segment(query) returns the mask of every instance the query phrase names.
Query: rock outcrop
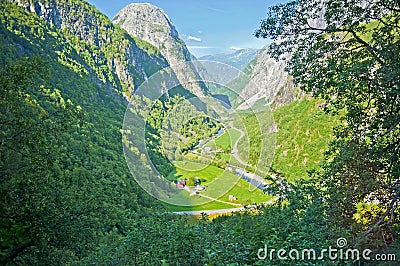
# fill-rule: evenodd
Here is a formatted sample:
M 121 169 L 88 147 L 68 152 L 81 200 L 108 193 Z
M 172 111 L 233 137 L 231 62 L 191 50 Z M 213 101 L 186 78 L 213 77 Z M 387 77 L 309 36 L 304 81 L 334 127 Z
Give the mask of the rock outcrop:
M 198 82 L 192 82 L 199 80 L 199 76 L 194 66 L 184 63 L 193 59 L 184 42 L 180 37 L 175 27 L 170 19 L 164 11 L 158 7 L 146 3 L 140 4 L 135 3 L 127 6 L 120 11 L 118 13 L 113 20 L 114 23 L 119 25 L 133 36 L 143 40 L 153 45 L 159 49 L 161 53 L 167 60 L 182 85 L 197 96 L 202 96 L 208 93 L 207 88 L 202 84 Z
M 44 19 L 52 26 L 62 31 L 69 42 L 73 42 L 77 52 L 85 61 L 88 66 L 88 71 L 103 82 L 108 84 L 114 89 L 128 94 L 151 75 L 158 70 L 168 66 L 168 63 L 155 47 L 145 42 L 136 40 L 133 38 L 122 29 L 115 25 L 103 14 L 91 5 L 85 1 L 75 1 L 71 0 L 53 1 L 39 0 L 35 1 L 23 0 L 8 0 L 11 2 L 15 2 L 29 11 Z M 156 51 L 151 53 L 148 51 Z
M 236 100 L 237 109 L 246 109 L 250 106 L 254 105 L 259 99 L 264 99 L 274 108 L 287 104 L 302 96 L 302 93 L 298 91 L 291 78 L 285 70 L 285 62 L 281 61 L 278 62 L 269 56 L 266 49 L 262 49 L 256 57 L 246 68 L 244 72 L 249 75 L 251 81 L 239 92 L 239 96 Z

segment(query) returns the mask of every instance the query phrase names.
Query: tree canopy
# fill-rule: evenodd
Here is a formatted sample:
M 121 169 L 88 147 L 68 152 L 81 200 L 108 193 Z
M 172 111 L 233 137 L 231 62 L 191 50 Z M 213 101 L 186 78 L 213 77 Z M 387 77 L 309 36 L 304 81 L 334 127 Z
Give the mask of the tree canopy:
M 343 124 L 335 130 L 335 139 L 330 145 L 323 171 L 316 174 L 319 185 L 326 188 L 326 195 L 330 207 L 328 211 L 342 227 L 354 225 L 354 221 L 364 220 L 361 227 L 352 231 L 373 238 L 383 246 L 393 241 L 394 233 L 393 225 L 399 225 L 400 177 L 399 151 L 400 145 L 400 104 L 399 100 L 400 54 L 399 44 L 400 28 L 400 1 L 373 0 L 360 1 L 354 0 L 327 0 L 323 1 L 311 0 L 299 0 L 274 6 L 268 10 L 267 18 L 262 21 L 260 27 L 255 33 L 256 37 L 271 38 L 274 42 L 269 48 L 269 53 L 277 59 L 287 60 L 287 69 L 301 89 L 325 100 L 325 111 L 342 114 Z M 373 212 L 360 210 L 364 204 L 380 206 Z

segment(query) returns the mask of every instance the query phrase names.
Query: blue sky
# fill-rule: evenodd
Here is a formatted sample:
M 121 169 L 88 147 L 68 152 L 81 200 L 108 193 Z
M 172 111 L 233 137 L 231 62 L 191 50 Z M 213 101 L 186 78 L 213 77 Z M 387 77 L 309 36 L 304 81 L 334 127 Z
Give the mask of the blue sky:
M 100 0 L 88 0 L 88 2 L 94 5 L 111 19 L 115 16 L 120 9 L 131 3 L 141 3 L 145 2 L 150 3 L 163 9 L 169 16 L 191 52 L 198 57 L 202 55 L 233 51 L 240 48 L 261 48 L 267 44 L 268 40 L 262 39 L 258 39 L 253 36 L 254 32 L 258 27 L 261 20 L 265 17 L 268 7 L 282 1 L 278 0 L 174 0 L 147 0 L 143 1 L 131 0 L 114 0 L 110 1 Z

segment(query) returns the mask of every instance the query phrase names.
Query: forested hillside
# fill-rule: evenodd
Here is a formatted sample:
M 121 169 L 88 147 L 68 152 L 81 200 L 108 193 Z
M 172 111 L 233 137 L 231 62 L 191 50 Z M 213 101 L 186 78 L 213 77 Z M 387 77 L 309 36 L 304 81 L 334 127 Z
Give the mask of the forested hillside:
M 283 5 L 277 5 L 269 9 L 267 16 L 255 34 L 259 37 L 271 38 L 275 41 L 268 51 L 276 60 L 283 59 L 287 61 L 287 69 L 302 90 L 326 101 L 323 108 L 325 112 L 341 116 L 342 123 L 334 129 L 335 139 L 330 143 L 320 170 L 315 171 L 310 175 L 316 180 L 310 181 L 320 188 L 328 202 L 327 214 L 331 226 L 349 232 L 355 240 L 354 245 L 387 248 L 394 244 L 399 235 L 400 167 L 399 153 L 400 121 L 399 86 L 399 60 L 400 56 L 399 41 L 400 8 L 398 1 L 347 1 L 293 1 Z M 287 53 L 291 53 L 291 58 L 287 59 Z
M 137 186 L 126 165 L 122 152 L 120 131 L 126 106 L 120 91 L 128 89 L 128 84 L 137 83 L 164 64 L 162 57 L 152 57 L 154 53 L 138 48 L 134 40 L 122 30 L 115 28 L 104 16 L 84 2 L 76 4 L 96 15 L 105 27 L 97 26 L 92 31 L 103 29 L 109 32 L 108 42 L 112 39 L 117 46 L 94 44 L 77 36 L 67 29 L 62 29 L 50 24 L 13 3 L 1 2 L 0 60 L 2 64 L 1 81 L 1 184 L 1 264 L 18 263 L 29 265 L 42 264 L 63 265 L 93 253 L 107 237 L 121 237 L 126 234 L 128 222 L 152 205 L 154 201 Z M 124 50 L 118 45 L 126 45 L 127 49 L 141 56 L 140 62 L 159 62 L 146 69 L 130 64 L 126 81 L 119 78 L 111 62 L 117 60 L 110 56 L 116 52 L 105 53 L 109 49 Z M 139 42 L 146 49 L 152 45 Z M 84 14 L 75 13 L 80 17 Z
M 76 72 L 94 75 L 104 83 L 108 84 L 118 91 L 128 93 L 133 88 L 137 88 L 143 80 L 161 68 L 166 67 L 167 63 L 157 48 L 142 40 L 133 38 L 118 26 L 113 24 L 107 17 L 85 1 L 69 1 L 6 1 L 8 9 L 4 10 L 4 20 L 6 27 L 17 35 L 34 43 L 39 42 L 44 45 L 50 55 L 58 54 L 58 60 L 63 64 L 72 68 Z M 22 7 L 18 11 L 13 10 L 9 14 L 8 10 L 13 9 L 7 2 L 13 2 Z M 56 49 L 60 46 L 68 45 L 70 49 Z M 56 46 L 51 47 L 51 42 L 58 42 Z M 25 15 L 17 14 L 25 12 Z
M 145 154 L 137 152 L 133 169 L 128 169 L 124 156 L 124 146 L 139 151 L 133 144 L 122 138 L 123 121 L 129 97 L 147 78 L 168 64 L 157 48 L 146 42 L 131 36 L 86 2 L 80 0 L 0 1 L 0 4 L 0 237 L 0 264 L 6 265 L 398 265 L 400 257 L 399 158 L 399 43 L 400 7 L 398 1 L 366 1 L 367 7 L 354 0 L 338 1 L 296 1 L 270 8 L 256 35 L 282 41 L 271 45 L 270 55 L 280 57 L 290 50 L 294 56 L 288 61 L 288 70 L 297 86 L 316 98 L 297 101 L 274 110 L 278 144 L 274 161 L 267 177 L 270 183 L 264 190 L 275 197 L 267 205 L 251 206 L 244 211 L 211 219 L 204 213 L 201 218 L 171 213 L 137 184 L 137 178 L 150 179 Z M 163 95 L 155 106 L 143 97 L 134 111 L 153 111 L 148 121 L 147 149 L 159 160 L 159 169 L 171 170 L 159 144 L 160 121 L 166 117 L 165 112 L 190 93 L 179 86 L 180 95 Z M 187 121 L 177 138 L 184 139 L 181 148 L 190 151 L 199 139 L 214 135 L 222 126 L 192 108 L 179 117 L 183 119 L 192 112 L 198 117 Z M 314 28 L 306 19 L 316 19 L 316 14 L 322 14 L 327 24 L 325 28 Z M 241 112 L 248 127 L 256 132 L 253 115 Z M 374 260 L 376 254 L 392 259 L 381 262 Z M 132 128 L 140 128 L 141 121 L 133 120 Z M 253 136 L 252 145 L 258 145 L 260 136 Z M 258 116 L 270 121 L 270 113 Z M 366 250 L 371 260 L 361 256 Z M 359 250 L 359 260 L 355 256 L 355 249 Z M 225 148 L 230 152 L 232 143 Z

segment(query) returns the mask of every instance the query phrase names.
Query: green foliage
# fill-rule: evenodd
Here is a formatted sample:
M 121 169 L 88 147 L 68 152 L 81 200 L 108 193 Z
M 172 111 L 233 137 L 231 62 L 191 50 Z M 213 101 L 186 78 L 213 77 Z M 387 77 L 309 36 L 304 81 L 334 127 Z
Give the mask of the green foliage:
M 259 261 L 256 252 L 266 244 L 274 249 L 313 248 L 319 251 L 330 246 L 335 246 L 337 237 L 346 237 L 350 244 L 372 247 L 365 238 L 356 238 L 354 233 L 369 229 L 372 216 L 389 214 L 371 232 L 370 236 L 378 246 L 390 245 L 393 253 L 398 252 L 398 209 L 385 207 L 381 202 L 377 205 L 362 204 L 364 188 L 366 193 L 374 191 L 384 175 L 389 183 L 397 173 L 397 150 L 392 148 L 398 129 L 390 126 L 390 121 L 396 121 L 398 103 L 390 101 L 395 93 L 387 88 L 396 81 L 398 67 L 383 54 L 381 59 L 389 60 L 384 67 L 378 63 L 372 73 L 377 84 L 384 84 L 382 91 L 388 102 L 382 105 L 382 98 L 371 97 L 370 105 L 362 103 L 356 111 L 350 107 L 360 96 L 347 93 L 345 97 L 338 93 L 338 99 L 344 99 L 347 126 L 332 147 L 323 175 L 327 179 L 321 184 L 320 179 L 294 182 L 285 192 L 285 198 L 270 206 L 243 213 L 208 221 L 205 214 L 200 221 L 163 212 L 146 193 L 139 188 L 127 168 L 123 156 L 120 131 L 126 106 L 122 98 L 113 89 L 119 92 L 131 86 L 130 81 L 118 76 L 112 60 L 123 60 L 123 54 L 136 51 L 126 34 L 86 2 L 64 0 L 55 2 L 44 0 L 40 3 L 57 3 L 59 10 L 68 13 L 63 19 L 81 22 L 88 27 L 90 39 L 85 40 L 77 28 L 60 29 L 51 19 L 43 20 L 12 3 L 2 1 L 0 17 L 0 61 L 1 65 L 0 86 L 0 167 L 1 175 L 0 197 L 0 260 L 3 265 L 88 265 L 93 264 L 150 265 L 311 265 L 316 261 Z M 315 101 L 304 101 L 276 110 L 276 120 L 282 133 L 282 149 L 292 120 L 301 119 L 307 127 L 329 118 L 313 108 Z M 157 149 L 160 125 L 166 114 L 181 98 L 171 97 L 152 108 L 148 99 L 138 99 L 137 111 L 140 115 L 150 111 L 147 140 L 154 138 L 155 145 L 149 147 Z M 397 25 L 397 17 L 389 15 L 377 25 L 366 26 L 369 43 L 379 50 L 382 45 L 397 60 L 396 38 L 386 38 L 390 25 Z M 205 114 L 186 105 L 179 111 L 173 124 L 183 125 L 187 120 L 193 138 L 206 134 L 187 119 L 197 113 L 202 120 Z M 124 139 L 124 145 L 135 151 L 134 177 L 146 177 L 148 170 L 141 160 L 145 160 L 141 144 Z M 361 49 L 355 51 L 354 58 L 343 58 L 354 63 L 349 73 L 359 82 L 366 64 L 374 64 L 373 57 L 362 57 Z M 145 55 L 154 52 L 150 46 L 146 52 L 138 56 L 149 73 L 163 65 L 163 59 Z M 344 91 L 352 89 L 346 82 L 352 81 L 346 73 L 338 72 L 337 79 L 331 81 L 343 85 Z M 251 128 L 255 117 L 245 116 L 246 128 L 256 137 L 265 137 Z M 385 133 L 375 140 L 371 134 L 376 132 L 373 127 L 380 118 L 383 124 L 379 124 Z M 376 179 L 371 179 L 371 170 L 387 168 L 389 162 L 392 166 L 386 173 L 376 172 Z M 365 84 L 361 82 L 354 85 L 354 92 L 364 94 Z M 301 129 L 295 138 L 297 143 L 308 142 Z M 140 83 L 140 75 L 130 68 L 131 81 Z M 352 262 L 321 261 L 320 265 L 347 264 Z M 253 140 L 250 149 L 257 152 L 259 141 Z M 373 82 L 370 87 L 372 96 L 379 95 Z M 365 135 L 355 131 L 355 125 L 362 126 Z M 207 191 L 212 195 L 223 186 L 217 186 Z M 311 115 L 292 114 L 310 109 Z M 93 18 L 93 25 L 87 25 L 86 15 Z M 172 142 L 168 142 L 167 150 L 177 146 Z M 244 190 L 231 190 L 242 197 Z M 265 119 L 262 130 L 270 127 Z M 395 239 L 392 243 L 387 242 L 390 235 Z M 123 61 L 122 66 L 134 68 Z M 322 68 L 312 74 L 324 73 Z M 388 188 L 382 185 L 381 190 L 385 193 Z M 388 8 L 392 5 L 377 1 Z M 368 124 L 356 124 L 364 119 Z M 213 167 L 215 173 L 223 170 Z M 327 78 L 331 78 L 331 72 L 327 71 Z M 391 151 L 394 158 L 386 156 Z M 34 54 L 42 60 L 34 59 Z M 363 138 L 360 146 L 360 134 Z
M 343 125 L 335 131 L 336 140 L 331 143 L 323 168 L 317 175 L 320 179 L 319 185 L 326 189 L 326 197 L 331 202 L 327 212 L 334 226 L 346 228 L 372 248 L 385 247 L 398 233 L 399 218 L 396 211 L 397 205 L 400 199 L 399 168 L 400 105 L 399 100 L 400 53 L 399 44 L 400 7 L 398 1 L 387 1 L 383 0 L 362 2 L 353 0 L 342 1 L 332 0 L 322 2 L 299 0 L 270 8 L 267 17 L 256 32 L 256 36 L 267 37 L 280 41 L 270 46 L 270 53 L 277 58 L 285 56 L 288 52 L 292 55 L 288 62 L 288 70 L 302 89 L 324 99 L 326 103 L 326 111 L 336 113 L 343 111 Z M 386 211 L 381 214 L 374 215 L 357 220 L 369 220 L 368 230 L 356 223 L 353 218 L 359 204 L 364 201 L 368 201 L 372 199 L 377 200 Z M 323 19 L 325 23 L 318 23 L 319 18 Z
M 216 135 L 221 128 L 221 126 L 219 122 L 213 119 L 208 116 L 199 116 L 191 119 L 187 121 L 183 124 L 181 128 L 180 133 L 183 137 L 187 139 L 180 147 L 183 152 L 188 151 L 194 148 L 198 144 L 200 140 L 205 140 L 210 138 Z
M 338 265 L 338 263 L 326 259 L 322 261 L 292 260 L 278 260 L 275 253 L 275 260 L 259 260 L 256 253 L 267 245 L 269 249 L 278 250 L 282 248 L 288 250 L 296 248 L 300 250 L 314 248 L 319 255 L 321 250 L 330 246 L 335 247 L 337 235 L 333 234 L 325 220 L 321 218 L 324 204 L 320 199 L 320 192 L 315 187 L 304 184 L 299 184 L 295 191 L 302 191 L 302 193 L 291 193 L 290 197 L 294 204 L 276 204 L 267 208 L 229 216 L 221 216 L 209 222 L 206 215 L 199 221 L 194 221 L 189 217 L 176 216 L 172 214 L 162 213 L 147 218 L 143 217 L 135 220 L 130 231 L 121 245 L 119 241 L 107 243 L 104 247 L 103 252 L 92 256 L 88 261 L 97 263 L 104 262 L 113 262 L 128 265 L 166 265 L 170 264 L 189 265 Z M 349 262 L 341 261 L 342 265 Z M 313 204 L 309 204 L 311 199 Z
M 3 68 L 0 77 L 1 84 L 0 119 L 2 126 L 0 133 L 1 137 L 0 150 L 0 171 L 2 176 L 0 194 L 3 201 L 0 206 L 1 210 L 0 230 L 2 237 L 0 259 L 1 263 L 7 263 L 19 257 L 21 253 L 34 246 L 40 250 L 36 252 L 42 252 L 39 239 L 49 234 L 57 225 L 58 216 L 51 217 L 57 220 L 47 220 L 48 214 L 53 213 L 58 204 L 51 206 L 53 200 L 59 192 L 55 189 L 59 180 L 55 169 L 60 169 L 56 162 L 61 158 L 60 153 L 64 151 L 73 128 L 82 126 L 81 122 L 77 122 L 82 118 L 81 107 L 73 107 L 71 100 L 64 100 L 58 90 L 51 91 L 43 86 L 41 80 L 46 78 L 46 69 L 38 59 L 25 59 L 17 64 Z M 46 222 L 45 228 L 40 226 L 41 222 Z M 63 213 L 60 205 L 59 212 Z M 47 215 L 40 215 L 43 211 Z M 48 254 L 54 251 L 49 249 Z
M 149 196 L 139 189 L 128 170 L 122 154 L 120 130 L 125 109 L 122 98 L 109 89 L 109 85 L 99 81 L 97 74 L 82 57 L 94 47 L 87 45 L 78 53 L 60 30 L 51 26 L 34 15 L 11 3 L 1 2 L 0 29 L 0 61 L 2 66 L 1 79 L 1 171 L 1 195 L 2 199 L 0 228 L 1 234 L 1 251 L 0 256 L 2 264 L 36 265 L 41 264 L 62 265 L 77 263 L 100 246 L 101 242 L 113 237 L 120 238 L 125 234 L 126 226 L 136 213 L 144 211 L 145 207 L 153 204 Z M 33 59 L 20 60 L 21 55 L 41 57 L 40 62 Z M 143 165 L 137 164 L 137 175 L 145 173 Z M 73 106 L 79 104 L 81 108 Z
M 162 136 L 162 132 L 165 128 L 164 123 L 168 116 L 168 111 L 171 111 L 183 98 L 177 96 L 166 99 L 165 101 L 161 100 L 156 100 L 151 108 L 150 112 L 146 119 L 146 130 L 145 134 L 146 142 L 146 148 L 150 159 L 154 166 L 162 176 L 167 177 L 175 168 L 172 162 L 171 164 L 169 157 L 168 159 L 165 153 L 166 147 L 163 146 L 168 144 L 163 140 Z
M 114 87 L 117 91 L 129 94 L 133 89 L 138 87 L 145 78 L 138 67 L 143 69 L 145 75 L 149 76 L 167 65 L 166 60 L 152 46 L 130 36 L 126 31 L 115 25 L 103 14 L 85 1 L 77 1 L 65 0 L 58 1 L 56 7 L 59 13 L 51 13 L 42 19 L 35 15 L 12 3 L 1 3 L 5 6 L 4 14 L 4 24 L 17 35 L 33 43 L 36 38 L 42 40 L 45 44 L 50 46 L 49 40 L 53 42 L 52 53 L 57 53 L 60 62 L 80 73 L 87 75 L 89 71 L 104 83 Z M 68 27 L 64 25 L 83 25 L 88 31 L 83 31 L 76 27 Z M 131 63 L 132 57 L 143 61 L 136 65 Z M 63 49 L 57 49 L 61 44 L 69 44 Z M 27 1 L 30 5 L 34 5 L 33 1 Z M 82 61 L 77 60 L 77 54 Z M 44 5 L 51 4 L 44 1 Z M 63 23 L 57 22 L 58 18 Z M 52 41 L 55 37 L 57 42 Z
M 296 101 L 286 106 L 279 108 L 273 112 L 275 122 L 278 128 L 278 132 L 276 135 L 277 141 L 272 168 L 284 175 L 287 181 L 292 182 L 298 179 L 304 179 L 308 178 L 308 172 L 315 169 L 320 166 L 324 158 L 324 154 L 328 147 L 329 140 L 333 140 L 333 128 L 339 126 L 339 118 L 325 113 L 320 109 L 321 103 L 315 100 L 306 100 Z
M 154 101 L 148 116 L 146 118 L 146 130 L 145 134 L 147 151 L 152 162 L 161 175 L 167 177 L 170 172 L 174 170 L 174 165 L 169 161 L 182 160 L 182 156 L 197 145 L 200 140 L 205 140 L 212 137 L 221 129 L 221 125 L 215 120 L 196 108 L 192 103 L 179 94 L 169 97 L 162 97 L 161 99 Z M 136 106 L 135 109 L 141 109 L 141 106 Z

